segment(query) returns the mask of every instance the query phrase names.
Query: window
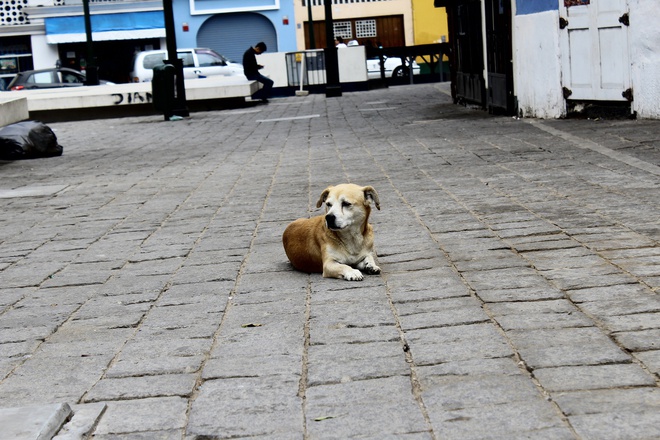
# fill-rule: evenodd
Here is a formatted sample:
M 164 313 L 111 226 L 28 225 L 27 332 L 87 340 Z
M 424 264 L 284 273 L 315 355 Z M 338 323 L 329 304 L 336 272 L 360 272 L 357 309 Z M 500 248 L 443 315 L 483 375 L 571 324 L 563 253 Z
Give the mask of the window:
M 376 27 L 376 19 L 370 19 L 368 20 L 356 20 L 355 24 L 356 30 L 356 38 L 368 38 L 377 36 Z
M 349 21 L 334 21 L 333 24 L 334 38 L 341 37 L 346 40 L 348 39 L 352 39 L 352 35 L 351 22 Z
M 39 72 L 32 75 L 30 79 L 26 82 L 28 83 L 43 84 L 48 84 L 53 83 L 52 73 L 50 71 L 46 72 Z
M 194 61 L 193 57 L 192 52 L 177 52 L 177 57 L 183 61 L 183 67 L 194 67 Z
M 166 56 L 166 53 L 157 53 L 155 54 L 150 54 L 145 56 L 143 60 L 143 67 L 146 69 L 152 69 L 156 66 L 162 64 Z
M 197 52 L 198 59 L 200 67 L 215 66 L 221 66 L 226 65 L 223 60 L 209 53 Z

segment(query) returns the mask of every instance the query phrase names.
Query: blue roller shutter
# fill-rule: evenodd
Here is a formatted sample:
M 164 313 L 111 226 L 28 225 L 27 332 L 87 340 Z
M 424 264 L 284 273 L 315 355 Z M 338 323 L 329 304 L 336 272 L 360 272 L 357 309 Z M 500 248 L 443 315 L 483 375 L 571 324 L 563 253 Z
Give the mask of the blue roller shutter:
M 262 15 L 254 13 L 234 13 L 215 15 L 204 22 L 200 28 L 197 37 L 197 47 L 208 47 L 218 52 L 233 61 L 241 63 L 244 51 L 261 41 L 265 42 L 268 48 L 268 52 L 278 52 L 276 31 L 271 21 Z

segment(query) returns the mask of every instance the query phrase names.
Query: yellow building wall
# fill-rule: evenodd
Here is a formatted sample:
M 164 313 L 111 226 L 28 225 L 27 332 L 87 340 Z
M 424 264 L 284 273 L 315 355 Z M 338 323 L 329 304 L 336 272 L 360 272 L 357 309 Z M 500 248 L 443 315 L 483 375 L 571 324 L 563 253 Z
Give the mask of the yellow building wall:
M 445 8 L 437 8 L 433 6 L 433 0 L 412 0 L 413 18 L 414 40 L 414 45 L 448 42 L 448 30 L 447 17 Z

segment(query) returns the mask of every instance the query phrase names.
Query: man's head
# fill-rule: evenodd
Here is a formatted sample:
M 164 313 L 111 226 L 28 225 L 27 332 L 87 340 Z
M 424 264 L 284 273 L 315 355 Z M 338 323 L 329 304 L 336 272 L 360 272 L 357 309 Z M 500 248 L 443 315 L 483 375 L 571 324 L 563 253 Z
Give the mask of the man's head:
M 267 47 L 265 43 L 263 42 L 258 42 L 254 47 L 255 50 L 259 55 L 267 50 Z

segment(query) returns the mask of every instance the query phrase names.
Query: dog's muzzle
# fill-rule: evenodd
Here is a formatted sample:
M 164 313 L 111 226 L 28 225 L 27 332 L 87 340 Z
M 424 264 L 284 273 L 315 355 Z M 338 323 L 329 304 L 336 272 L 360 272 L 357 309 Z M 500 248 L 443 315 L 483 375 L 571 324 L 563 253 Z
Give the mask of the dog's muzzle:
M 329 229 L 333 230 L 342 229 L 336 225 L 336 218 L 334 214 L 329 214 L 325 216 L 326 225 Z

